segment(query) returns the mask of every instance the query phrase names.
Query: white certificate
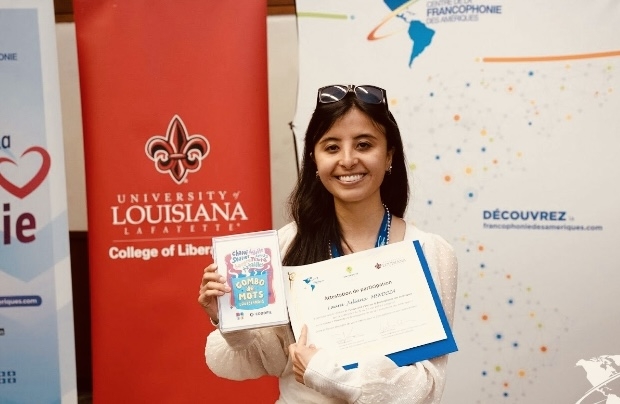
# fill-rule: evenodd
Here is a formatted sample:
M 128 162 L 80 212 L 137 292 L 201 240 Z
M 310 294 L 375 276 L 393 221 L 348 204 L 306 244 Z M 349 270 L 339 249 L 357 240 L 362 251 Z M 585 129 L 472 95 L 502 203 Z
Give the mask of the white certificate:
M 400 366 L 456 351 L 456 345 L 419 241 L 404 241 L 308 265 L 284 268 L 287 302 L 292 329 L 298 340 L 303 324 L 308 325 L 308 342 L 332 351 L 340 365 L 346 368 L 354 367 L 365 354 L 386 355 Z

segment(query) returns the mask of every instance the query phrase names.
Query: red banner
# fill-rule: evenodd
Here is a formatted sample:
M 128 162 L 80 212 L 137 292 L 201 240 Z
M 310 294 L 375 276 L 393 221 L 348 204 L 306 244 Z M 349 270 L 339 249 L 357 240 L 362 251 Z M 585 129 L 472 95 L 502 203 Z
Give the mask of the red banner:
M 210 249 L 212 236 L 271 229 L 266 42 L 266 2 L 184 0 L 172 2 L 92 0 L 74 0 L 79 59 L 85 144 L 92 314 L 93 384 L 95 403 L 128 402 L 185 403 L 206 402 L 237 403 L 250 392 L 254 402 L 273 403 L 278 395 L 276 379 L 241 382 L 226 381 L 213 375 L 204 363 L 204 343 L 212 327 L 197 301 L 200 278 L 204 267 L 211 262 Z

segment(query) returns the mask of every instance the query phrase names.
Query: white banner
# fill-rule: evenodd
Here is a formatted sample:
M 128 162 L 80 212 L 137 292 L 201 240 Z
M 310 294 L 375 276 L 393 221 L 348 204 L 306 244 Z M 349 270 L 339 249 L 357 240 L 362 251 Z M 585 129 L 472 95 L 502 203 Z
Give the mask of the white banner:
M 42 403 L 77 402 L 69 240 L 60 102 L 53 2 L 49 0 L 32 0 L 18 1 L 0 0 L 0 213 L 2 217 L 0 224 L 0 403 Z
M 620 346 L 617 341 L 619 308 L 616 304 L 618 294 L 620 250 L 615 246 L 620 237 L 620 194 L 613 189 L 619 178 L 615 162 L 620 145 L 620 73 L 620 3 L 616 1 L 502 0 L 487 2 L 468 0 L 345 0 L 297 0 L 300 51 L 300 82 L 294 127 L 298 148 L 302 147 L 305 128 L 315 105 L 317 88 L 329 84 L 375 84 L 386 89 L 390 105 L 403 134 L 410 171 L 412 197 L 406 218 L 424 230 L 441 234 L 456 248 L 459 260 L 459 286 L 454 332 L 460 351 L 451 355 L 444 403 L 598 402 L 620 396 L 620 388 L 610 384 L 620 369 Z

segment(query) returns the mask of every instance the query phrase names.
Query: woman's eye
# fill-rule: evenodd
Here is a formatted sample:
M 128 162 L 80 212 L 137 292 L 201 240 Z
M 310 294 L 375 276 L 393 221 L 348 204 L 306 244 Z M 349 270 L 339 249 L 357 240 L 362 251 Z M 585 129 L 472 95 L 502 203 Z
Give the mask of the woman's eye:
M 358 148 L 364 150 L 365 150 L 371 147 L 372 145 L 368 142 L 361 142 L 358 144 Z
M 336 145 L 327 145 L 325 148 L 326 151 L 330 152 L 334 152 L 338 150 L 338 146 Z

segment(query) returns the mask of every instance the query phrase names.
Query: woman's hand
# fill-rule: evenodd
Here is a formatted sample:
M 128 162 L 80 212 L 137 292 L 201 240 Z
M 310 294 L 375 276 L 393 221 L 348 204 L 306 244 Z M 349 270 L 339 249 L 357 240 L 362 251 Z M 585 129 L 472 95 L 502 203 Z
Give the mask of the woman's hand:
M 230 287 L 226 284 L 226 279 L 217 272 L 217 265 L 214 263 L 206 267 L 204 270 L 200 287 L 198 301 L 210 317 L 212 322 L 216 324 L 218 323 L 218 308 L 217 297 L 221 296 L 231 291 Z
M 312 344 L 307 347 L 307 326 L 304 324 L 302 328 L 299 340 L 297 343 L 289 345 L 289 355 L 291 356 L 293 365 L 293 371 L 297 382 L 304 384 L 304 374 L 308 364 L 317 351 L 317 348 Z

